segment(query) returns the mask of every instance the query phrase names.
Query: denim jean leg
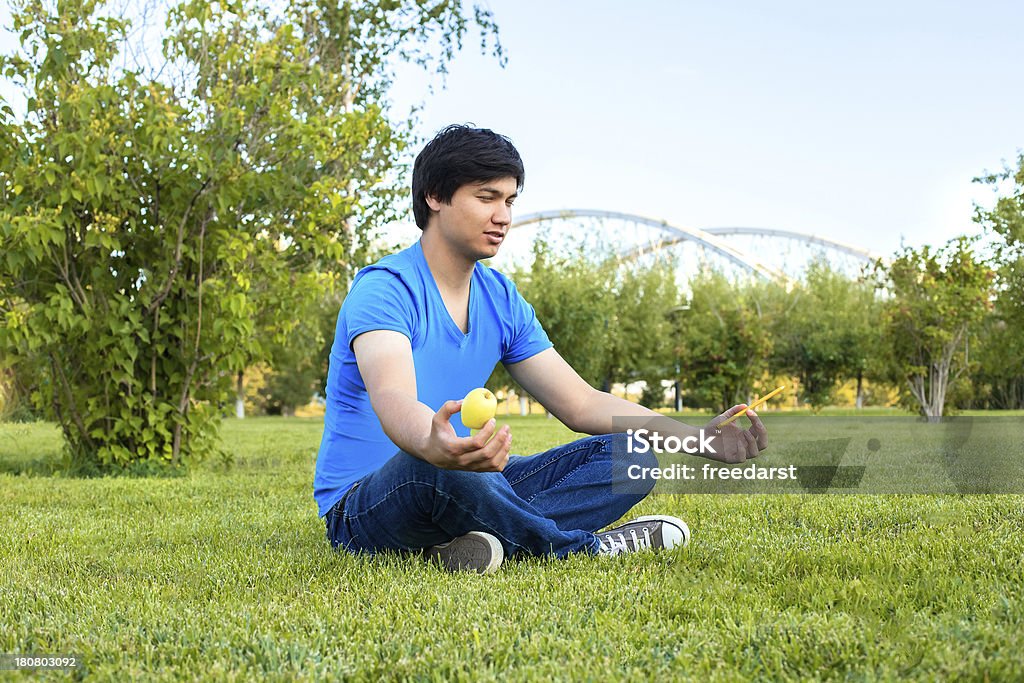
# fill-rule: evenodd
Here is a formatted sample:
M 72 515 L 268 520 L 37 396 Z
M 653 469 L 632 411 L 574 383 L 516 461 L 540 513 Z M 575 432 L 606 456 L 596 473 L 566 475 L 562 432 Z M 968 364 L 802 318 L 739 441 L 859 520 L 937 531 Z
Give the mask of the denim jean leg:
M 626 481 L 626 472 L 629 464 L 638 464 L 644 467 L 658 466 L 653 454 L 626 454 L 625 434 L 610 434 L 583 438 L 536 455 L 511 457 L 503 473 L 516 493 L 564 530 L 582 530 L 593 532 L 605 527 L 619 519 L 650 493 L 653 484 Z
M 344 546 L 351 551 L 374 553 L 383 550 L 414 551 L 449 541 L 470 531 L 485 531 L 495 536 L 503 546 L 506 556 L 522 553 L 563 556 L 576 552 L 593 552 L 598 544 L 594 534 L 584 531 L 562 529 L 519 496 L 500 472 L 482 473 L 440 469 L 410 454 L 399 452 L 380 469 L 361 480 L 346 502 L 341 525 L 347 538 Z

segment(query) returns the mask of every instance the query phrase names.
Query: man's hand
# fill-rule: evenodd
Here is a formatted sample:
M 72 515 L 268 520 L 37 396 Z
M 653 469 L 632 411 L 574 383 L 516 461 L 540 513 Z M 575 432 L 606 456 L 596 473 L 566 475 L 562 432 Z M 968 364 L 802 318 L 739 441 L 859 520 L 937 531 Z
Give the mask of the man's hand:
M 767 429 L 753 410 L 748 410 L 744 403 L 731 408 L 719 416 L 711 420 L 705 428 L 705 434 L 712 436 L 712 446 L 716 452 L 701 454 L 711 459 L 727 463 L 738 464 L 754 458 L 768 446 Z M 745 411 L 753 425 L 744 431 L 734 422 L 719 429 L 718 425 L 735 414 Z
M 506 424 L 496 431 L 496 421 L 492 418 L 475 435 L 468 437 L 459 437 L 450 423 L 451 417 L 461 409 L 462 401 L 446 401 L 433 417 L 427 446 L 422 453 L 423 459 L 440 468 L 454 470 L 461 470 L 483 472 L 499 472 L 503 470 L 508 461 L 512 439 L 510 429 Z

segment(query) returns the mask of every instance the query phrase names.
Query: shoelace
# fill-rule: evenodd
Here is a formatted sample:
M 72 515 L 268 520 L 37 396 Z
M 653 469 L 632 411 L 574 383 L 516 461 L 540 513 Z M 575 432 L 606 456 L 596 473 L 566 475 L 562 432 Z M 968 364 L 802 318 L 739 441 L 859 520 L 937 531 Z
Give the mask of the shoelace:
M 608 533 L 603 536 L 608 542 L 607 546 L 604 540 L 600 541 L 602 548 L 611 554 L 618 554 L 622 552 L 629 552 L 630 548 L 624 531 L 616 534 Z M 652 542 L 649 526 L 644 526 L 642 531 L 643 535 L 643 540 L 638 536 L 635 529 L 629 529 L 630 539 L 633 543 L 633 550 L 652 547 Z

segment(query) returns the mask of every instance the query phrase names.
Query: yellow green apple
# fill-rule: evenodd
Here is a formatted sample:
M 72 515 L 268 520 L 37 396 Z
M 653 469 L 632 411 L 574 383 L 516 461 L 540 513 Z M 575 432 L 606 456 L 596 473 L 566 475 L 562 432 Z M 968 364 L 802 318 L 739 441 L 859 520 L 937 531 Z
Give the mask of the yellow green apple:
M 481 429 L 495 414 L 497 406 L 497 400 L 494 394 L 487 389 L 482 387 L 471 390 L 464 398 L 461 409 L 461 416 L 463 424 L 471 429 Z

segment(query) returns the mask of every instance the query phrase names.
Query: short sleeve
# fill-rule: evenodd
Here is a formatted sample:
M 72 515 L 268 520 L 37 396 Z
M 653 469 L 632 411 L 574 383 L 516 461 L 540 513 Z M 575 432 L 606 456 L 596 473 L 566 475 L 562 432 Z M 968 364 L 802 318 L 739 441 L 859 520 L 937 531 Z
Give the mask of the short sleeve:
M 527 359 L 553 346 L 538 319 L 534 309 L 522 296 L 510 281 L 509 298 L 512 324 L 511 335 L 507 346 L 503 349 L 502 362 L 506 364 L 513 364 Z
M 381 269 L 371 271 L 359 278 L 347 296 L 343 304 L 344 328 L 346 343 L 350 349 L 353 341 L 357 336 L 366 332 L 378 330 L 392 330 L 403 334 L 412 340 L 415 334 L 416 322 L 415 306 L 410 292 L 399 276 L 390 271 Z

